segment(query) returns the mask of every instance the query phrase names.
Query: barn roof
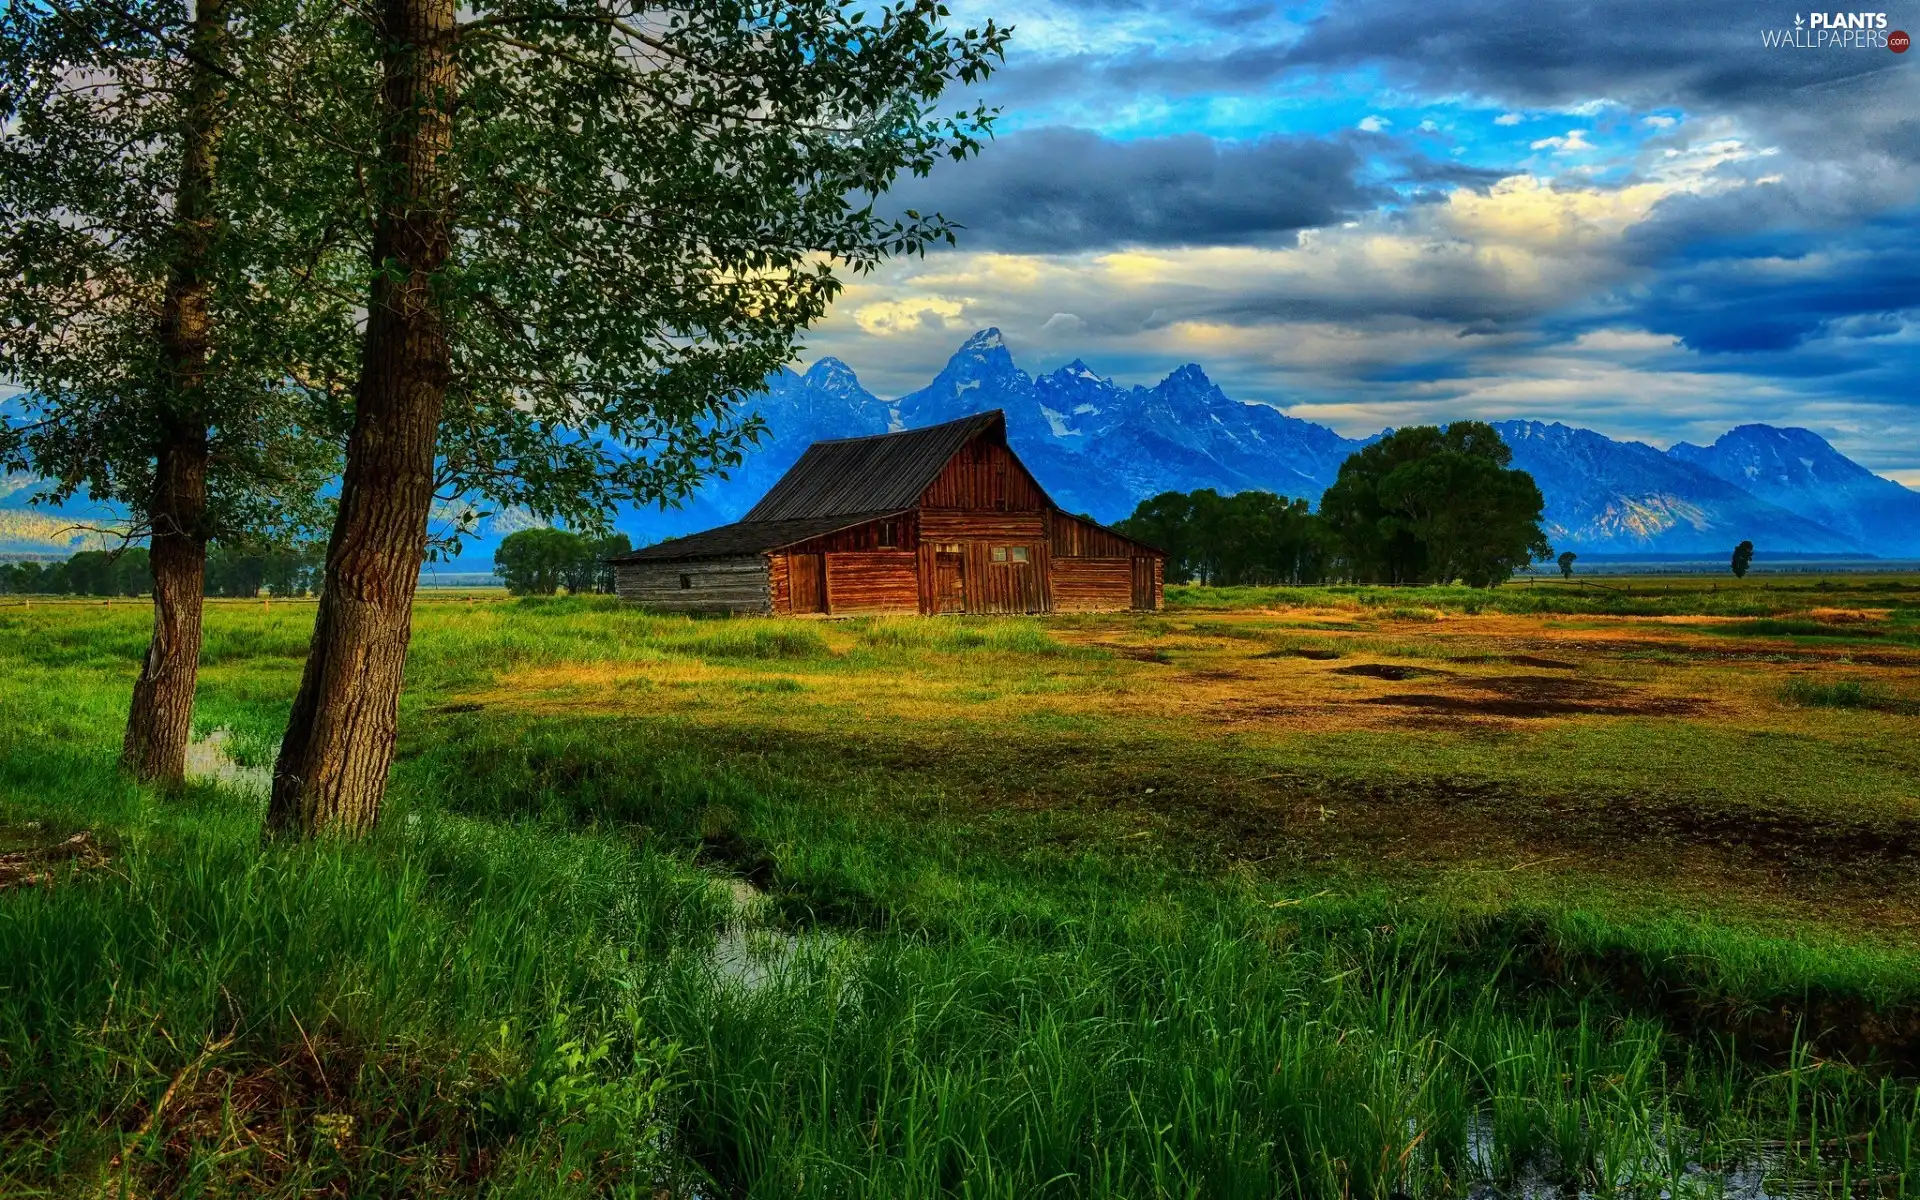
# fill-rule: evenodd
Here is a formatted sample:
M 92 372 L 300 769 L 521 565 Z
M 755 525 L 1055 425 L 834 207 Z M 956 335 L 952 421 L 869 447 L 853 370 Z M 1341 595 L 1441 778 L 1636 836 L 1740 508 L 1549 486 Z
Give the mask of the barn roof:
M 871 512 L 767 521 L 742 521 L 667 541 L 606 559 L 611 563 L 751 556 L 903 511 L 894 509 Z
M 686 560 L 761 554 L 870 521 L 912 510 L 956 453 L 976 437 L 989 434 L 1001 445 L 1007 444 L 1003 411 L 991 410 L 942 424 L 880 435 L 815 442 L 741 521 L 608 558 L 609 563 Z M 1161 554 L 1156 548 L 1082 517 L 1073 518 Z
M 815 442 L 742 521 L 746 523 L 898 511 L 913 506 L 962 446 L 983 434 L 992 434 L 1005 445 L 1005 417 L 998 409 L 938 425 L 875 436 Z

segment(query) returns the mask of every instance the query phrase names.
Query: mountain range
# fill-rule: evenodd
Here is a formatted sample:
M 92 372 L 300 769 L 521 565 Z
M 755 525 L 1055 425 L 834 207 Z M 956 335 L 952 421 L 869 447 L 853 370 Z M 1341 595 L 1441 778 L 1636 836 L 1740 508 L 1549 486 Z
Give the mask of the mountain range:
M 1163 491 L 1264 489 L 1317 502 L 1345 459 L 1374 438 L 1352 439 L 1266 403 L 1228 397 L 1197 364 L 1184 365 L 1150 387 L 1122 386 L 1079 361 L 1036 376 L 1018 367 L 998 330 L 986 329 L 966 340 L 927 386 L 889 401 L 876 396 L 838 358 L 820 358 L 803 372 L 781 370 L 751 402 L 768 427 L 761 444 L 728 479 L 713 481 L 678 509 L 633 509 L 617 514 L 616 525 L 640 544 L 737 520 L 814 441 L 923 426 L 994 408 L 1005 410 L 1012 445 L 1060 505 L 1109 523 L 1126 517 L 1140 500 Z M 1681 443 L 1666 450 L 1559 423 L 1511 420 L 1494 424 L 1514 451 L 1514 465 L 1532 474 L 1546 499 L 1545 528 L 1555 548 L 1586 554 L 1723 555 L 1747 538 L 1763 553 L 1893 557 L 1920 556 L 1920 495 L 1853 462 L 1809 430 L 1752 424 L 1731 429 L 1708 447 Z M 58 519 L 22 510 L 26 490 L 0 480 L 0 553 L 58 549 L 50 532 Z M 522 514 L 491 518 L 459 564 L 484 570 L 500 537 L 527 523 Z

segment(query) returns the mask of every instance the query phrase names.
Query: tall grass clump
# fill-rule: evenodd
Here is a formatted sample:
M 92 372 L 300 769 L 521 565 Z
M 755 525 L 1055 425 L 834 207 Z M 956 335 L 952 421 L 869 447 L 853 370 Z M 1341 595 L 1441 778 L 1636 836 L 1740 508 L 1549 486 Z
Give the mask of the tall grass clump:
M 415 809 L 370 844 L 262 848 L 255 809 L 205 789 L 150 807 L 126 794 L 102 864 L 0 899 L 0 1193 L 106 1190 L 115 1194 L 300 1194 L 315 1189 L 403 1195 L 535 1183 L 543 1195 L 595 1195 L 617 1186 L 650 1187 L 668 1170 L 661 1150 L 675 1048 L 640 1018 L 634 999 L 679 946 L 702 944 L 725 909 L 706 879 L 679 862 L 614 841 L 495 827 Z M 22 821 L 20 776 L 12 773 L 0 795 L 0 819 Z M 57 795 L 35 806 L 68 827 L 87 812 L 76 795 L 64 815 Z M 76 769 L 52 772 L 79 785 L 113 782 Z
M 1920 711 L 1920 703 L 1906 699 L 1873 682 L 1854 679 L 1828 680 L 1798 677 L 1788 681 L 1781 691 L 1781 699 L 1791 706 L 1867 710 L 1900 713 Z
M 1036 620 L 1000 619 L 982 622 L 948 619 L 895 618 L 872 620 L 857 630 L 861 644 L 870 649 L 894 652 L 929 651 L 947 653 L 979 652 L 1042 657 L 1074 653 L 1075 649 L 1055 639 Z

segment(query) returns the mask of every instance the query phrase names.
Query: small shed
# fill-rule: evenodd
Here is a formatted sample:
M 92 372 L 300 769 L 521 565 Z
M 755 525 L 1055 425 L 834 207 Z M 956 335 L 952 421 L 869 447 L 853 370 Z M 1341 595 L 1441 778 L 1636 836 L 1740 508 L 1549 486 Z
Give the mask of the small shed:
M 665 610 L 791 615 L 877 613 L 1024 613 L 1158 609 L 1163 599 L 1164 553 L 1150 546 L 1059 508 L 1008 446 L 1004 414 L 997 409 L 936 426 L 869 437 L 816 442 L 741 521 L 611 558 L 619 597 Z

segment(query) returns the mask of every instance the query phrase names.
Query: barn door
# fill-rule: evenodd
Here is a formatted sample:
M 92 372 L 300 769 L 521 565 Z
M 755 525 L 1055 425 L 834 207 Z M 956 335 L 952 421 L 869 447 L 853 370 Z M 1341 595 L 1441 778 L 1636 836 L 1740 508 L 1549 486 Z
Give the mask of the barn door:
M 962 613 L 966 611 L 964 556 L 961 552 L 937 551 L 934 557 L 934 612 L 939 613 Z
M 790 583 L 793 613 L 821 613 L 827 611 L 827 601 L 824 562 L 824 555 L 817 553 L 798 553 L 790 555 Z
M 1131 562 L 1131 607 L 1138 610 L 1151 610 L 1155 608 L 1154 570 L 1154 560 L 1149 557 L 1132 557 Z

